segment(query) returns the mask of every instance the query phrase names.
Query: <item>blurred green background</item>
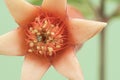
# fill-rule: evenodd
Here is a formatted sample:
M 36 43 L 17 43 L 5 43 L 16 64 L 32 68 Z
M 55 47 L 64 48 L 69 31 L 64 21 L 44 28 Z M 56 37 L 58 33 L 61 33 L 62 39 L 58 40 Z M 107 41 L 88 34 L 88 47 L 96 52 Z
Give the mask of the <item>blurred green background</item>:
M 115 15 L 114 17 L 109 20 L 106 32 L 106 45 L 105 64 L 105 80 L 120 80 L 120 41 L 120 35 L 119 37 L 120 31 L 120 15 Z M 81 65 L 85 79 L 86 80 L 100 80 L 99 76 L 100 74 L 100 49 L 99 36 L 101 35 L 98 35 L 86 42 L 83 47 L 77 54 L 77 56 Z M 0 55 L 0 80 L 20 80 L 21 70 L 24 57 L 8 56 Z M 4 0 L 0 0 L 0 35 L 1 35 L 16 28 L 18 26 L 15 22 L 13 18 L 10 14 L 4 2 Z M 81 11 L 86 19 L 95 19 L 94 13 L 91 8 L 88 2 L 88 0 L 68 0 L 68 3 L 72 5 Z M 108 17 L 112 15 L 118 5 L 120 5 L 120 0 L 106 0 L 105 9 L 105 13 Z M 65 80 L 67 79 L 58 73 L 56 71 L 52 66 L 44 76 L 42 80 Z M 100 0 L 89 0 L 95 8 L 99 6 L 100 2 Z M 31 3 L 37 5 L 41 4 L 41 1 L 43 0 L 27 0 Z M 8 47 L 10 47 L 9 45 Z

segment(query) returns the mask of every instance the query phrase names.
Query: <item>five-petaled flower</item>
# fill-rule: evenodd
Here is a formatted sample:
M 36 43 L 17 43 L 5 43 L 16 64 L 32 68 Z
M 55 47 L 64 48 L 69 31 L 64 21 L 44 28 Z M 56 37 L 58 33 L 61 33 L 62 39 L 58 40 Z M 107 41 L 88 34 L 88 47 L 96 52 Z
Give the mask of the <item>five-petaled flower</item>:
M 75 47 L 78 46 L 80 47 L 85 41 L 89 39 L 97 33 L 101 31 L 106 25 L 106 23 L 93 21 L 85 20 L 77 18 L 74 18 L 68 15 L 67 6 L 66 8 L 67 0 L 43 0 L 43 2 L 41 6 L 35 6 L 28 3 L 24 0 L 5 0 L 6 3 L 12 15 L 16 21 L 19 25 L 19 27 L 15 30 L 8 33 L 4 35 L 0 36 L 0 53 L 2 53 L 8 55 L 25 56 L 25 58 L 22 71 L 22 80 L 39 80 L 51 65 L 53 65 L 56 70 L 63 75 L 71 80 L 83 80 L 82 74 L 80 68 L 79 63 L 75 55 Z

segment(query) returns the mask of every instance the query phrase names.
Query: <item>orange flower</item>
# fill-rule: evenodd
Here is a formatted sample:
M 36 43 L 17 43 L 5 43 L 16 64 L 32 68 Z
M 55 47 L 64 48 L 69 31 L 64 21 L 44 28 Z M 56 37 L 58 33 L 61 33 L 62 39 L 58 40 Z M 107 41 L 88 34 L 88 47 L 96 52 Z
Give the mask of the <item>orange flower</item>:
M 0 36 L 0 53 L 2 53 L 6 55 L 25 56 L 25 58 L 22 71 L 22 76 L 21 80 L 39 80 L 51 65 L 53 65 L 56 70 L 63 75 L 71 80 L 83 80 L 83 78 L 78 61 L 75 54 L 75 47 L 78 46 L 80 47 L 83 43 L 102 30 L 106 25 L 106 23 L 93 21 L 80 19 L 79 18 L 74 18 L 75 15 L 77 15 L 76 17 L 80 17 L 78 15 L 78 13 L 73 12 L 75 11 L 69 8 L 67 12 L 67 10 L 66 3 L 67 5 L 67 0 L 44 0 L 41 6 L 42 7 L 32 5 L 28 3 L 23 0 L 5 0 L 6 3 L 12 15 L 16 21 L 19 25 L 17 29 L 10 32 L 4 35 Z M 68 13 L 71 13 L 72 11 L 73 13 L 68 15 Z

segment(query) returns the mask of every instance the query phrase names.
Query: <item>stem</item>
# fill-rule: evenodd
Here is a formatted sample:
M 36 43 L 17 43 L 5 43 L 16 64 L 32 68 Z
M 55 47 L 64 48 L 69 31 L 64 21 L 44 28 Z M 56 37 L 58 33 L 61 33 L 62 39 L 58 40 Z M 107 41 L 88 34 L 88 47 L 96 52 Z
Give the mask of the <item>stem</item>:
M 106 43 L 105 42 L 106 38 L 105 35 L 106 37 L 105 33 L 106 35 L 106 30 L 103 30 L 100 35 L 100 80 L 105 80 L 105 52 L 106 48 L 105 50 L 106 44 L 105 46 Z
M 101 0 L 100 9 L 100 16 L 103 20 L 105 17 L 104 13 L 105 5 L 105 0 Z
M 105 80 L 105 52 L 106 48 L 105 50 L 105 43 L 106 45 L 105 41 L 105 37 L 106 39 L 105 34 L 106 33 L 105 29 L 101 32 L 100 39 L 100 80 Z M 105 21 L 105 16 L 104 12 L 105 6 L 105 0 L 101 0 L 100 13 L 100 15 L 101 21 Z

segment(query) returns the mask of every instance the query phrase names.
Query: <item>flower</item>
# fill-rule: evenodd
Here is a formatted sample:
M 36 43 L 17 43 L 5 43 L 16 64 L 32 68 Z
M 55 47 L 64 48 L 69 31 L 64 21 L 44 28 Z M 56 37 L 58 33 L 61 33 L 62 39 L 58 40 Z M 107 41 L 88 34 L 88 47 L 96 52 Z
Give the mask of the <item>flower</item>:
M 67 5 L 67 0 L 44 0 L 41 6 L 42 7 L 36 6 L 34 6 L 28 3 L 23 0 L 5 0 L 6 3 L 12 15 L 16 21 L 19 25 L 17 29 L 0 36 L 0 53 L 4 53 L 6 55 L 25 56 L 25 59 L 23 65 L 22 71 L 22 75 L 21 79 L 24 80 L 37 80 L 41 79 L 43 75 L 52 64 L 56 70 L 63 75 L 68 78 L 72 80 L 83 80 L 83 78 L 79 64 L 79 63 L 75 55 L 75 47 L 77 46 L 81 47 L 83 43 L 102 30 L 106 25 L 106 23 L 93 21 L 80 19 L 78 18 L 73 18 L 73 16 L 69 16 L 67 10 L 66 3 Z

